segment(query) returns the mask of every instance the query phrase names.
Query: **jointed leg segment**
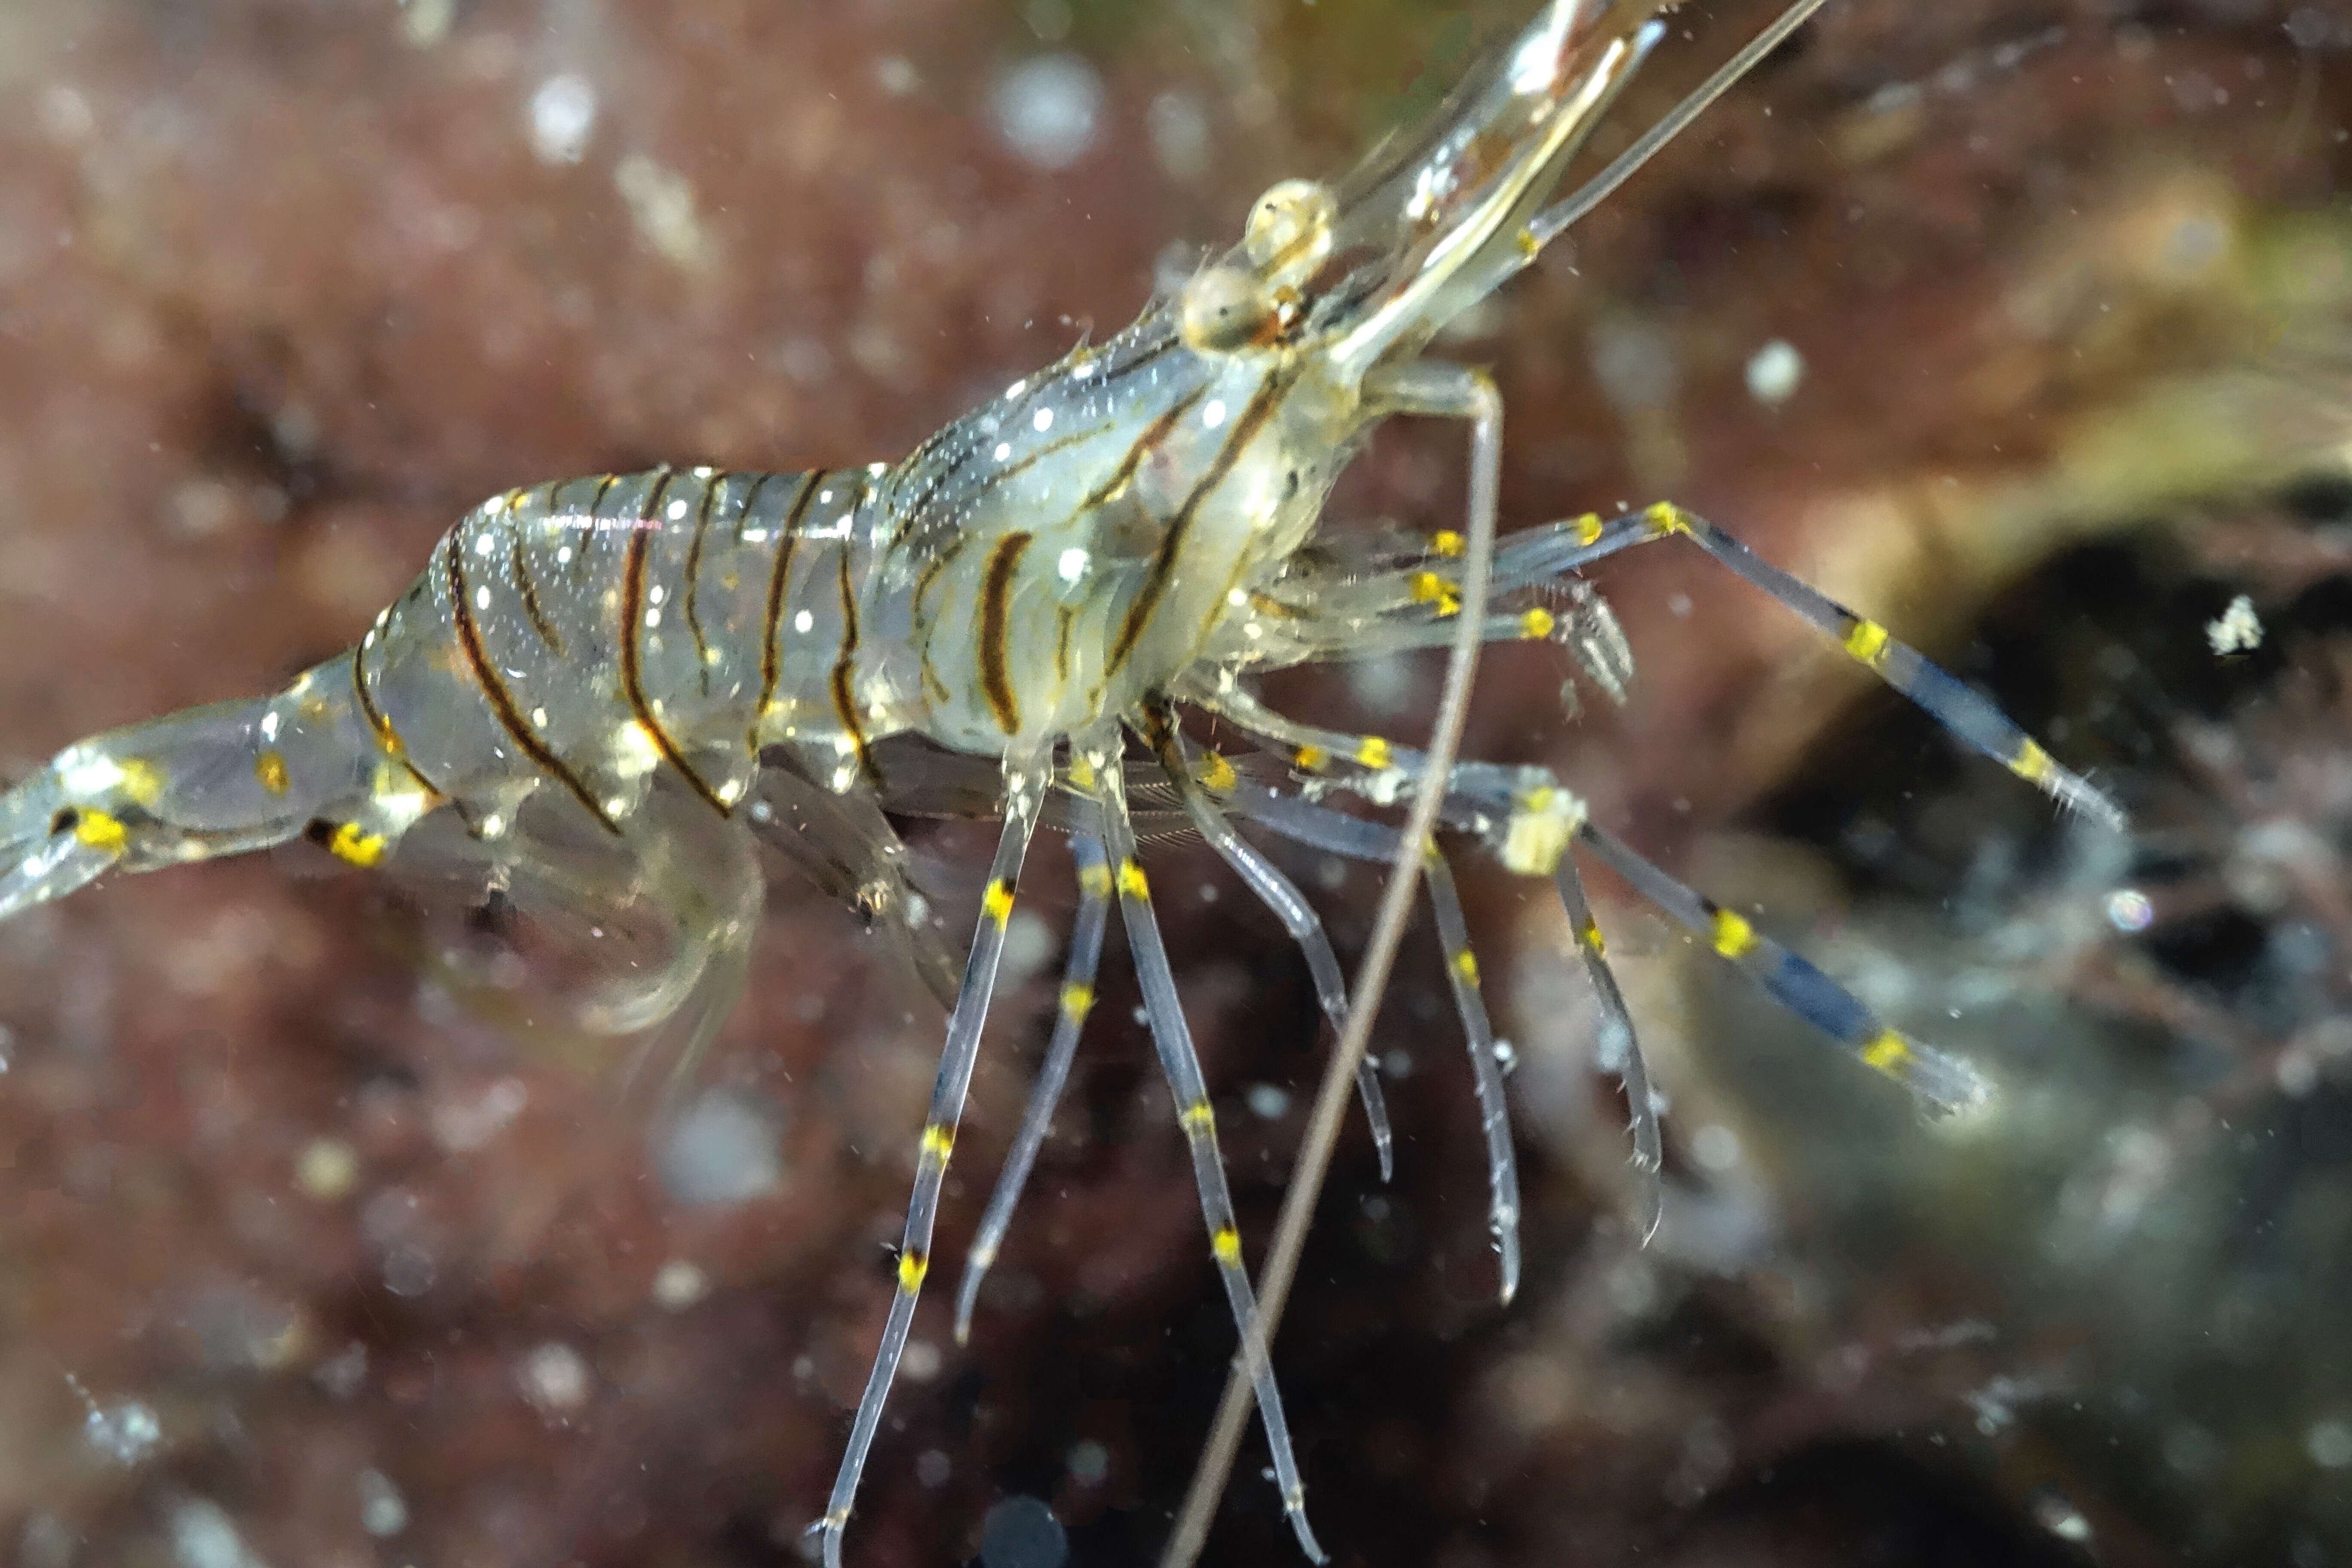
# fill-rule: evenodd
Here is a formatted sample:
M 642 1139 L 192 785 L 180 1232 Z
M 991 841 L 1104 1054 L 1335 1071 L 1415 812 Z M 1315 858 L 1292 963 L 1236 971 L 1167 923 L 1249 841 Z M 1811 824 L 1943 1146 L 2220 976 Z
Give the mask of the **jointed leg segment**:
M 1654 1237 L 1663 1217 L 1663 1142 L 1656 1103 L 1629 1010 L 1606 959 L 1603 939 L 1572 858 L 1562 855 L 1555 873 L 1556 887 L 1601 1014 L 1594 1058 L 1602 1070 L 1618 1075 L 1627 1100 L 1636 1180 L 1638 1225 L 1643 1242 Z
M 1838 642 L 1846 653 L 1921 709 L 1953 735 L 2058 801 L 2111 826 L 2123 826 L 2124 815 L 2102 792 L 2051 758 L 2050 753 L 1985 698 L 1893 636 L 1879 623 L 1856 615 L 1768 561 L 1705 518 L 1663 501 L 1606 521 L 1591 515 L 1526 531 L 1507 541 L 1498 552 L 1495 581 L 1497 594 L 1552 580 L 1630 547 L 1675 537 L 1687 538 L 1717 562 Z
M 966 1342 L 979 1289 L 997 1254 L 1045 1139 L 1069 1074 L 1085 1021 L 1094 1002 L 1096 973 L 1103 942 L 1113 879 L 1097 833 L 1073 837 L 1071 844 L 1077 868 L 1080 897 L 1058 998 L 1056 1022 L 1019 1130 L 971 1247 L 957 1294 L 954 1335 L 959 1345 Z
M 1050 758 L 1033 758 L 1007 765 L 1004 826 L 983 898 L 982 912 L 948 1032 L 919 1145 L 917 1178 L 905 1225 L 896 1291 L 872 1371 L 854 1419 L 852 1432 L 824 1515 L 814 1528 L 821 1534 L 825 1568 L 840 1568 L 842 1539 L 863 1467 L 880 1423 L 884 1404 L 905 1349 L 928 1263 L 938 1205 L 1000 963 L 1020 872 L 1050 778 Z
M 1811 963 L 1760 932 L 1742 917 L 1710 901 L 1587 819 L 1574 804 L 1564 817 L 1568 840 L 1587 847 L 1646 900 L 1698 934 L 1784 1006 L 1847 1048 L 1866 1065 L 1903 1084 L 1930 1111 L 1952 1111 L 1982 1103 L 1990 1090 L 1968 1064 L 1898 1033 Z M 1620 1075 L 1631 1105 L 1643 1234 L 1654 1233 L 1659 1215 L 1662 1142 L 1647 1074 L 1622 997 L 1602 955 L 1601 936 L 1572 861 L 1562 855 L 1554 869 L 1555 882 L 1601 1009 L 1601 1061 Z M 1224 803 L 1236 813 L 1281 835 L 1331 853 L 1376 863 L 1389 858 L 1399 838 L 1390 825 L 1346 814 L 1235 770 Z M 1451 975 L 1463 976 L 1465 946 L 1457 909 L 1433 880 L 1431 889 Z
M 1708 942 L 1719 955 L 1737 965 L 1783 1006 L 1846 1047 L 1866 1065 L 1904 1085 L 1930 1110 L 1953 1111 L 1984 1103 L 1990 1092 L 1984 1079 L 1964 1061 L 1908 1038 L 1879 1020 L 1867 1007 L 1806 960 L 1758 931 L 1743 917 L 1707 900 L 1639 855 L 1617 837 L 1587 822 L 1580 828 L 1579 838 L 1647 900 Z
M 1696 513 L 1663 502 L 1604 520 L 1594 513 L 1528 530 L 1507 538 L 1497 548 L 1491 602 L 1559 584 L 1568 575 L 1630 548 L 1674 538 L 1686 538 L 1712 559 L 1815 627 L 1956 737 L 2061 803 L 2111 826 L 2123 826 L 2123 813 L 2095 785 L 2064 766 L 1983 696 L 1893 636 L 1885 626 L 1840 605 Z M 1442 537 L 1424 561 L 1347 584 L 1336 594 L 1342 606 L 1324 623 L 1289 628 L 1290 640 L 1316 650 L 1302 657 L 1328 660 L 1441 642 L 1461 605 Z M 1486 611 L 1486 640 L 1558 639 L 1568 628 L 1549 609 L 1537 605 L 1517 612 Z M 1612 649 L 1601 648 L 1604 667 Z
M 1490 1198 L 1489 1224 L 1499 1254 L 1500 1300 L 1507 1306 L 1515 1297 L 1522 1273 L 1518 1228 L 1520 1202 L 1515 1154 L 1496 1037 L 1481 995 L 1478 969 L 1451 871 L 1434 841 L 1424 846 L 1423 876 L 1471 1064 L 1487 1161 Z
M 1318 914 L 1296 885 L 1259 850 L 1235 832 L 1202 783 L 1196 780 L 1171 709 L 1157 705 L 1147 715 L 1148 736 L 1192 825 L 1280 921 L 1306 958 L 1320 1007 L 1336 1036 L 1343 1027 L 1348 1003 L 1344 973 Z M 1384 1183 L 1393 1175 L 1393 1142 L 1377 1070 L 1368 1057 L 1359 1064 L 1358 1087 Z
M 1283 1504 L 1302 1550 L 1318 1564 L 1327 1560 L 1306 1519 L 1303 1482 L 1293 1454 L 1279 1392 L 1268 1357 L 1255 1344 L 1261 1333 L 1255 1292 L 1242 1261 L 1240 1236 L 1216 1140 L 1213 1110 L 1150 900 L 1148 881 L 1139 861 L 1115 738 L 1085 753 L 1103 787 L 1105 841 L 1151 1034 L 1187 1140 L 1213 1251 L 1238 1330 L 1244 1355 L 1254 1363 L 1254 1389 Z

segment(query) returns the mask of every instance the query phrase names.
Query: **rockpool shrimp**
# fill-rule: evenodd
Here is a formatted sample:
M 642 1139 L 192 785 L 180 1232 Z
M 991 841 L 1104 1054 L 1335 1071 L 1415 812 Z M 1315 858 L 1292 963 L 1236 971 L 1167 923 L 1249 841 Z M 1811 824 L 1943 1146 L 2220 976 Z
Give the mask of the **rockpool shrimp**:
M 1391 141 L 1339 184 L 1283 181 L 1255 204 L 1240 242 L 1116 334 L 1020 380 L 895 463 L 793 474 L 670 468 L 545 483 L 488 500 L 442 539 L 419 578 L 351 648 L 270 698 L 209 706 L 78 742 L 0 799 L 0 918 L 72 891 L 110 870 L 147 870 L 307 837 L 354 866 L 403 861 L 489 885 L 523 908 L 627 905 L 655 911 L 664 960 L 592 997 L 584 1016 L 616 1035 L 672 1022 L 689 1047 L 717 1025 L 740 987 L 762 894 L 755 851 L 763 839 L 905 939 L 951 1009 L 883 1338 L 819 1530 L 833 1564 L 927 1277 L 937 1211 L 1028 847 L 1041 823 L 1074 835 L 1081 898 L 1045 1068 L 959 1297 L 960 1327 L 1004 1227 L 1084 1025 L 1103 933 L 1117 905 L 1192 1163 L 1212 1252 L 1245 1348 L 1262 1334 L 1207 1092 L 1153 914 L 1137 821 L 1177 823 L 1208 839 L 1297 939 L 1333 1027 L 1360 1039 L 1373 984 L 1353 999 L 1313 909 L 1235 820 L 1341 855 L 1402 864 L 1430 898 L 1479 1097 L 1503 1299 L 1518 1285 L 1517 1187 L 1497 1055 L 1462 911 L 1432 826 L 1478 844 L 1514 873 L 1551 879 L 1570 916 L 1629 1095 L 1636 1161 L 1654 1179 L 1661 1151 L 1651 1092 L 1571 853 L 1587 850 L 1864 1061 L 1943 1109 L 1984 1094 L 1967 1066 L 1895 1032 L 1802 959 L 1633 854 L 1547 771 L 1453 758 L 1479 641 L 1561 643 L 1605 686 L 1622 686 L 1631 660 L 1603 606 L 1578 592 L 1580 569 L 1635 545 L 1679 538 L 1784 604 L 1960 737 L 2065 805 L 2113 820 L 2108 802 L 1974 693 L 1874 623 L 1820 595 L 1672 503 L 1496 535 L 1502 403 L 1488 376 L 1426 355 L 1440 328 L 1489 294 L 1817 3 L 1808 0 L 1591 185 L 1554 204 L 1561 174 L 1618 90 L 1665 34 L 1656 0 L 1552 0 L 1410 136 Z M 1465 524 L 1396 556 L 1337 565 L 1308 550 L 1334 481 L 1378 425 L 1402 415 L 1467 424 L 1473 461 Z M 1255 677 L 1286 668 L 1450 645 L 1457 651 L 1437 741 L 1426 751 L 1283 715 L 1253 694 Z M 1003 820 L 970 952 L 960 961 L 922 916 L 890 815 L 941 806 Z M 1283 1506 L 1305 1552 L 1320 1561 L 1272 1368 L 1253 1353 L 1253 1387 Z M 1213 715 L 1265 750 L 1247 757 L 1197 753 L 1177 725 L 1179 706 Z M 1387 1158 L 1378 1078 L 1361 1071 L 1359 1089 Z M 1373 809 L 1410 805 L 1403 828 L 1332 805 L 1340 796 Z

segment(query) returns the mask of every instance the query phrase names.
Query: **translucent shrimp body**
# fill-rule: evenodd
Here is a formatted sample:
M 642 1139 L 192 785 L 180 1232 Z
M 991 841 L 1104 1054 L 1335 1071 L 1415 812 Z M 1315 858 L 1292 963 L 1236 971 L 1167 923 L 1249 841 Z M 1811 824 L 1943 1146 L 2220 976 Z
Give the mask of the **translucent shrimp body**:
M 698 1040 L 734 998 L 758 908 L 760 839 L 904 937 L 953 1012 L 918 1158 L 892 1306 L 835 1486 L 815 1526 L 833 1565 L 929 1269 L 933 1226 L 1028 845 L 1041 824 L 1078 836 L 1082 909 L 1050 1070 L 961 1297 L 969 1313 L 1085 1019 L 1103 926 L 1118 906 L 1198 1187 L 1210 1250 L 1245 1345 L 1258 1327 L 1209 1099 L 1153 915 L 1136 823 L 1157 810 L 1211 842 L 1299 941 L 1335 1028 L 1351 1003 L 1313 909 L 1234 820 L 1343 854 L 1388 858 L 1404 846 L 1396 829 L 1328 804 L 1339 793 L 1379 807 L 1433 799 L 1442 826 L 1557 887 L 1571 912 L 1633 1102 L 1636 1159 L 1654 1174 L 1660 1142 L 1641 1061 L 1569 855 L 1594 852 L 1860 1058 L 1948 1109 L 1985 1092 L 1968 1068 L 1891 1031 L 1804 962 L 1634 857 L 1542 769 L 1440 764 L 1382 736 L 1345 734 L 1271 711 L 1245 689 L 1256 670 L 1442 645 L 1469 618 L 1481 637 L 1560 642 L 1612 691 L 1631 675 L 1630 656 L 1603 606 L 1554 609 L 1582 565 L 1649 541 L 1685 539 L 1804 616 L 1970 742 L 2069 805 L 2111 814 L 2102 796 L 1881 626 L 1820 598 L 1702 521 L 1670 506 L 1529 530 L 1501 549 L 1491 594 L 1476 587 L 1494 531 L 1502 404 L 1484 374 L 1421 357 L 1443 324 L 1523 267 L 1580 197 L 1547 208 L 1562 171 L 1617 89 L 1664 34 L 1655 0 L 1551 0 L 1412 136 L 1396 139 L 1339 187 L 1286 181 L 1255 204 L 1240 243 L 1122 331 L 1017 382 L 894 465 L 787 474 L 667 468 L 513 490 L 475 508 L 355 647 L 271 698 L 205 708 L 77 742 L 0 801 L 0 918 L 71 891 L 110 869 L 142 870 L 307 837 L 358 866 L 420 854 L 423 825 L 454 823 L 457 868 L 550 902 L 637 902 L 667 929 L 669 959 L 596 1013 L 615 1034 L 676 1016 Z M 1302 555 L 1336 479 L 1377 424 L 1400 414 L 1463 421 L 1473 437 L 1467 521 L 1400 559 L 1339 569 Z M 887 807 L 996 816 L 1004 823 L 973 939 L 961 960 L 919 920 Z M 1504 1300 L 1517 1284 L 1517 1182 L 1492 1036 L 1452 878 L 1433 844 L 1418 847 L 1480 1098 Z M 1319 1560 L 1274 1373 L 1254 1356 L 1255 1394 L 1282 1502 L 1305 1552 Z M 1267 749 L 1246 766 L 1191 753 L 1175 723 L 1176 702 L 1211 711 Z M 1385 1140 L 1375 1077 L 1364 1076 L 1365 1107 Z M 1152 755 L 1131 781 L 1129 731 Z

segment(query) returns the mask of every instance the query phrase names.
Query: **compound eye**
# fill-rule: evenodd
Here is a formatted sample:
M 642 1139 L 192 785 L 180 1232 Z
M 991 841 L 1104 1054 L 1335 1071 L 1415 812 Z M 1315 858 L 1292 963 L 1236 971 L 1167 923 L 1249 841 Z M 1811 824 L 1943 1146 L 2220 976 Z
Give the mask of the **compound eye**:
M 1311 280 L 1331 254 L 1337 202 L 1328 188 L 1314 181 L 1293 178 L 1274 185 L 1258 199 L 1248 218 L 1244 237 L 1244 250 L 1262 277 L 1273 287 L 1298 289 Z
M 1199 353 L 1232 353 L 1260 340 L 1275 319 L 1276 304 L 1265 283 L 1250 272 L 1230 266 L 1214 266 L 1200 273 L 1185 285 L 1180 301 L 1180 328 L 1186 344 Z

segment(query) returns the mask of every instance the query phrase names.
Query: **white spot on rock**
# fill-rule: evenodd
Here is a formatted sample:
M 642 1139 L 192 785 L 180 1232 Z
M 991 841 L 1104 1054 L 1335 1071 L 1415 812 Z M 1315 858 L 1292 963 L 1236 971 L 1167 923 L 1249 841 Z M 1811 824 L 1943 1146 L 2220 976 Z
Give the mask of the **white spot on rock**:
M 152 1408 L 133 1399 L 103 1405 L 89 1402 L 84 1422 L 84 1440 L 93 1448 L 121 1466 L 137 1466 L 162 1440 L 160 1423 Z
M 409 1513 L 404 1499 L 395 1485 L 380 1471 L 372 1468 L 361 1471 L 356 1480 L 361 1501 L 361 1525 L 366 1533 L 380 1540 L 396 1535 L 407 1527 Z
M 2326 1419 L 2313 1424 L 2305 1433 L 2305 1448 L 2314 1464 L 2323 1468 L 2338 1469 L 2352 1466 L 2352 1424 L 2341 1419 Z
M 1789 399 L 1799 387 L 1807 366 L 1800 352 L 1784 340 L 1775 339 L 1761 346 L 1745 366 L 1745 383 L 1751 396 L 1767 406 L 1775 408 Z
M 1036 167 L 1055 170 L 1066 168 L 1083 157 L 1096 143 L 1104 97 L 1103 84 L 1091 65 L 1075 55 L 1058 53 L 1034 57 L 1013 66 L 998 79 L 991 92 L 991 106 L 1000 136 L 1013 153 Z
M 1734 1170 L 1739 1163 L 1742 1152 L 1740 1139 L 1732 1129 L 1719 1123 L 1709 1123 L 1698 1129 L 1692 1138 L 1692 1150 L 1695 1160 L 1706 1170 L 1719 1173 Z
M 783 1184 L 780 1130 L 765 1107 L 725 1089 L 711 1089 L 691 1103 L 666 1130 L 655 1161 L 664 1189 L 674 1201 L 689 1205 L 711 1205 L 737 1203 L 773 1192 Z
M 2223 613 L 2206 626 L 2206 634 L 2212 652 L 2217 658 L 2249 651 L 2262 645 L 2264 630 L 2249 595 L 2242 594 L 2233 598 Z
M 349 1194 L 357 1184 L 360 1170 L 357 1153 L 350 1144 L 337 1138 L 319 1138 L 307 1144 L 298 1158 L 294 1174 L 295 1186 L 307 1196 L 320 1202 L 332 1202 Z
M 429 1124 L 436 1142 L 448 1153 L 467 1153 L 479 1151 L 513 1121 L 528 1103 L 528 1091 L 520 1078 L 500 1078 L 474 1097 L 442 1099 L 430 1109 Z
M 546 79 L 533 93 L 529 107 L 530 140 L 535 157 L 548 164 L 573 164 L 582 161 L 592 135 L 598 111 L 597 95 L 591 83 L 578 75 L 565 74 Z
M 209 1500 L 191 1499 L 172 1509 L 168 1525 L 174 1562 L 181 1568 L 266 1568 L 264 1561 L 249 1550 L 226 1510 Z
M 1211 166 L 1211 128 L 1209 120 L 1198 99 L 1188 93 L 1172 90 L 1156 96 L 1146 111 L 1146 128 L 1156 157 L 1163 172 L 1172 180 L 1181 184 L 1194 184 L 1206 177 Z
M 1259 1082 L 1245 1090 L 1245 1100 L 1252 1111 L 1264 1121 L 1277 1121 L 1287 1113 L 1291 1103 L 1291 1095 L 1278 1086 Z
M 614 170 L 614 186 L 628 206 L 636 230 L 658 254 L 684 270 L 699 270 L 709 259 L 709 240 L 698 216 L 693 187 L 683 175 L 641 154 L 624 158 Z
M 545 1414 L 561 1414 L 578 1409 L 585 1403 L 589 1390 L 589 1369 L 580 1354 L 566 1343 L 551 1341 L 530 1350 L 517 1373 L 518 1384 L 525 1398 Z
M 694 1263 L 684 1259 L 671 1259 L 664 1263 L 656 1272 L 652 1284 L 653 1300 L 667 1311 L 681 1311 L 696 1304 L 709 1294 L 710 1282 L 705 1271 Z

